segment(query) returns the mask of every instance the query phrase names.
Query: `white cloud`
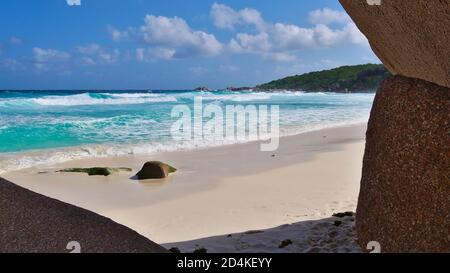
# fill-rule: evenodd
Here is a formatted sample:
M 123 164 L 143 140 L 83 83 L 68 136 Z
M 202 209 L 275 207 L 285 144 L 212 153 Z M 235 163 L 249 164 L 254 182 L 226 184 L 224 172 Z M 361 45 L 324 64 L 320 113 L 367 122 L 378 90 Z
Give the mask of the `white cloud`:
M 77 51 L 81 53 L 81 54 L 92 55 L 93 55 L 101 51 L 101 46 L 97 44 L 93 43 L 85 46 L 78 46 L 76 47 Z
M 82 64 L 85 65 L 89 66 L 96 65 L 96 63 L 93 58 L 89 57 L 82 57 L 81 60 Z
M 254 35 L 249 34 L 245 33 L 238 33 L 235 39 L 232 39 L 228 47 L 235 53 L 243 53 L 248 52 L 246 53 L 259 52 L 266 52 L 270 51 L 272 46 L 269 40 L 269 35 L 266 33 L 261 33 Z
M 321 24 L 316 26 L 315 25 L 314 32 L 315 42 L 317 46 L 324 47 L 330 47 L 341 43 L 346 40 L 344 39 L 347 37 L 348 33 L 343 30 L 334 30 L 325 25 Z
M 211 56 L 219 54 L 222 50 L 223 46 L 215 37 L 215 36 L 202 31 L 192 30 L 183 18 L 175 17 L 171 18 L 162 16 L 147 15 L 145 18 L 145 24 L 140 27 L 140 33 L 143 41 L 149 45 L 158 48 L 158 51 L 168 53 L 166 52 L 175 52 L 172 55 L 173 58 L 186 58 L 194 56 Z M 166 58 L 168 54 L 163 54 Z
M 344 30 L 350 40 L 353 44 L 357 44 L 367 46 L 369 46 L 369 43 L 367 39 L 360 31 L 357 27 L 355 23 L 351 22 L 349 22 L 344 28 Z
M 280 62 L 291 62 L 297 60 L 296 56 L 287 52 L 277 51 L 277 49 L 274 49 L 275 45 L 270 41 L 270 36 L 266 33 L 260 33 L 255 35 L 251 35 L 246 33 L 240 33 L 235 36 L 237 37 L 232 39 L 228 45 L 228 49 L 230 52 L 238 54 L 243 53 L 260 54 L 263 58 Z
M 11 71 L 15 71 L 24 69 L 25 67 L 22 63 L 15 59 L 11 58 L 8 58 L 0 61 L 0 66 L 5 68 Z
M 245 24 L 253 27 L 256 34 L 243 33 L 239 33 L 228 43 L 227 47 L 228 51 L 235 54 L 242 53 L 247 53 L 258 54 L 265 58 L 283 62 L 296 60 L 296 52 L 300 50 L 309 49 L 333 47 L 345 44 L 368 45 L 367 39 L 364 36 L 357 28 L 345 12 L 333 10 L 326 8 L 310 12 L 310 19 L 315 25 L 311 27 L 303 27 L 292 24 L 277 23 L 273 24 L 264 21 L 259 12 L 253 9 L 244 9 L 237 11 L 225 5 L 216 3 L 212 6 L 211 15 L 216 26 L 228 29 L 232 29 L 238 24 Z M 333 28 L 327 25 L 333 23 L 339 23 L 342 25 Z
M 213 18 L 214 22 L 215 25 L 220 28 L 233 30 L 235 25 L 239 23 L 240 19 L 240 16 L 238 12 L 237 12 L 233 9 L 225 5 L 217 3 L 214 3 L 211 10 L 211 17 Z
M 258 11 L 254 9 L 245 8 L 239 12 L 241 16 L 243 22 L 248 24 L 253 25 L 259 30 L 263 30 L 265 28 L 266 24 L 259 11 Z
M 67 5 L 72 6 L 80 6 L 81 4 L 81 0 L 66 0 Z
M 322 9 L 314 10 L 309 13 L 309 21 L 314 24 L 323 24 L 327 25 L 333 23 L 346 23 L 351 22 L 350 18 L 344 11 L 340 11 L 334 10 L 328 8 L 324 8 Z
M 158 60 L 158 59 L 167 60 L 173 59 L 176 53 L 176 50 L 167 48 L 155 47 L 153 48 L 140 48 L 136 49 L 136 58 L 138 61 L 145 62 L 152 62 Z
M 291 25 L 279 23 L 274 25 L 272 32 L 273 32 L 273 40 L 278 41 L 278 44 L 281 50 L 295 50 L 305 48 L 310 48 L 316 46 L 315 37 L 315 33 L 313 29 L 305 28 L 300 27 L 296 25 Z
M 114 63 L 118 61 L 121 54 L 118 49 L 114 49 L 110 50 L 103 47 L 97 44 L 93 43 L 85 46 L 79 46 L 75 48 L 82 56 L 81 60 L 83 65 L 109 64 Z
M 128 33 L 132 30 L 124 31 L 120 31 L 117 29 L 111 26 L 108 26 L 107 29 L 109 33 L 110 34 L 112 39 L 117 42 L 125 40 L 129 38 L 130 33 Z
M 54 49 L 46 49 L 35 47 L 31 50 L 33 51 L 34 67 L 39 70 L 43 70 L 60 69 L 62 65 L 69 61 L 72 56 L 68 53 Z
M 250 8 L 236 10 L 224 4 L 214 3 L 211 8 L 210 15 L 216 27 L 231 30 L 235 30 L 237 26 L 243 27 L 229 42 L 223 44 L 212 34 L 204 31 L 192 29 L 184 19 L 179 17 L 170 17 L 150 15 L 145 16 L 143 25 L 138 28 L 129 28 L 124 32 L 108 26 L 108 31 L 114 41 L 120 41 L 129 38 L 137 39 L 147 45 L 135 49 L 135 59 L 144 62 L 150 62 L 160 59 L 164 60 L 214 56 L 224 53 L 235 54 L 257 54 L 264 58 L 282 62 L 293 61 L 297 60 L 297 55 L 300 50 L 310 49 L 327 48 L 349 44 L 367 46 L 368 42 L 345 12 L 326 8 L 316 10 L 309 12 L 309 21 L 314 24 L 310 26 L 303 26 L 292 24 L 266 22 L 258 10 Z M 86 59 L 86 63 L 96 62 L 95 58 Z
M 217 3 L 214 3 L 211 10 L 210 14 L 214 22 L 215 26 L 225 29 L 233 30 L 237 24 L 250 24 L 261 30 L 265 28 L 265 23 L 259 11 L 253 9 L 247 8 L 237 11 L 225 5 Z
M 71 55 L 65 52 L 53 49 L 45 49 L 37 47 L 35 47 L 34 49 L 33 47 L 34 60 L 39 63 L 47 63 L 60 62 L 64 62 L 70 59 Z

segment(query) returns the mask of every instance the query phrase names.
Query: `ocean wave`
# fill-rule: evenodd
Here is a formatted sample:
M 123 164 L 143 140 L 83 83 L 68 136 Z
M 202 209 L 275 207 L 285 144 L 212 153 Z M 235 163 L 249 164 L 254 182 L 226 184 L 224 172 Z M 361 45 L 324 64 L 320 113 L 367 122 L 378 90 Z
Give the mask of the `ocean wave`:
M 176 98 L 172 96 L 149 94 L 121 94 L 84 93 L 80 94 L 63 96 L 47 96 L 35 98 L 13 99 L 0 100 L 0 107 L 22 107 L 45 106 L 72 106 L 95 105 L 116 105 L 139 104 L 151 103 L 168 102 L 177 102 Z
M 104 105 L 127 105 L 153 103 L 176 102 L 183 99 L 190 103 L 196 97 L 201 97 L 205 101 L 245 102 L 269 101 L 273 99 L 277 100 L 288 100 L 294 97 L 317 98 L 326 95 L 336 95 L 338 94 L 318 93 L 307 93 L 300 91 L 257 92 L 204 92 L 191 92 L 175 94 L 159 93 L 115 93 L 111 92 L 95 93 L 85 93 L 69 95 L 48 95 L 40 97 L 20 97 L 0 98 L 0 107 L 15 108 L 21 108 L 45 106 L 81 106 Z
M 191 107 L 196 96 L 201 96 L 204 100 L 204 104 L 217 104 L 225 111 L 225 104 L 267 104 L 280 106 L 280 135 L 290 135 L 367 120 L 373 100 L 373 95 L 345 94 L 324 94 L 286 91 L 270 92 L 231 92 L 227 91 L 207 92 L 165 92 L 161 93 L 100 91 L 81 93 L 65 92 L 38 92 L 21 97 L 0 98 L 0 142 L 5 144 L 0 147 L 0 172 L 8 171 L 40 165 L 50 165 L 61 162 L 91 157 L 100 157 L 120 155 L 142 155 L 160 152 L 194 149 L 238 143 L 238 141 L 220 141 L 208 140 L 197 142 L 173 142 L 170 129 L 176 119 L 170 116 L 173 105 L 183 103 Z M 100 104 L 131 105 L 117 107 L 113 106 L 101 107 Z M 151 103 L 143 108 L 133 104 Z
M 274 94 L 261 92 L 259 93 L 239 93 L 235 92 L 231 94 L 215 94 L 210 92 L 208 93 L 203 93 L 201 96 L 203 100 L 208 101 L 220 100 L 221 101 L 229 101 L 242 102 L 253 101 L 266 100 L 270 100 L 273 95 Z
M 36 106 L 37 104 L 32 101 L 29 99 L 8 99 L 6 100 L 0 100 L 0 107 L 13 108 L 23 108 Z
M 127 144 L 107 143 L 95 145 L 89 145 L 67 148 L 23 152 L 2 154 L 0 161 L 0 174 L 4 173 L 32 167 L 48 167 L 57 164 L 75 160 L 91 158 L 102 158 L 114 156 L 130 156 L 134 155 L 139 156 L 151 155 L 165 152 L 169 152 L 204 149 L 214 147 L 238 144 L 246 143 L 259 140 L 261 141 L 269 139 L 270 135 L 259 137 L 255 136 L 249 136 L 245 139 L 205 140 L 175 142 L 175 141 L 141 143 L 137 144 Z M 311 124 L 306 126 L 281 129 L 280 134 L 281 137 L 291 136 L 314 131 L 330 128 L 354 125 L 367 122 L 367 118 L 361 118 L 347 121 L 316 124 Z
M 152 98 L 159 97 L 163 96 L 161 94 L 147 93 L 97 93 L 99 94 L 113 98 Z
M 152 143 L 146 143 L 130 145 L 110 144 L 93 145 L 68 148 L 64 148 L 41 151 L 33 151 L 5 154 L 3 154 L 0 160 L 0 174 L 7 172 L 33 167 L 45 167 L 60 163 L 76 160 L 90 158 L 103 158 L 113 156 L 142 155 L 149 155 L 157 153 L 199 149 L 237 143 L 233 141 L 211 142 L 199 141 L 200 142 L 160 143 L 156 142 Z
M 96 98 L 87 93 L 74 95 L 68 96 L 51 96 L 40 98 L 30 99 L 34 102 L 40 105 L 49 106 L 70 106 L 93 105 L 101 104 L 106 105 L 137 104 L 149 103 L 166 102 L 177 102 L 176 98 L 171 96 L 149 97 L 130 97 L 108 98 Z

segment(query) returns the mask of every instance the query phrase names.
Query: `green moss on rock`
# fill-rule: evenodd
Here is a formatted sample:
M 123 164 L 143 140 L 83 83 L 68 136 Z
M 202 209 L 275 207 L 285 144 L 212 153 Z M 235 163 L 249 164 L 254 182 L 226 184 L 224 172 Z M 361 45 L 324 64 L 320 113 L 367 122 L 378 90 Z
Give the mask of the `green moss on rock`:
M 85 173 L 89 175 L 90 176 L 108 176 L 121 171 L 131 172 L 133 170 L 130 168 L 120 168 L 100 167 L 94 167 L 90 168 L 69 168 L 58 171 L 59 172 L 64 172 L 81 173 Z

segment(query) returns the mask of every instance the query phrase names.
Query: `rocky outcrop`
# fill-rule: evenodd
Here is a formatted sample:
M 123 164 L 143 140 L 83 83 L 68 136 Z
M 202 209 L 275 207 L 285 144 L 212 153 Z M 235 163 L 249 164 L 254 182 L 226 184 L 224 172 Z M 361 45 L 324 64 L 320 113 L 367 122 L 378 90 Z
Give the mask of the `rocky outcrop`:
M 85 173 L 89 175 L 90 176 L 108 176 L 118 172 L 130 172 L 133 170 L 130 168 L 125 168 L 121 167 L 121 168 L 101 167 L 92 167 L 90 168 L 71 168 L 59 170 L 58 172 L 69 173 Z
M 380 0 L 381 5 L 369 5 L 367 0 L 340 0 L 342 5 L 368 39 L 373 50 L 384 64 L 392 73 L 436 83 L 450 88 L 450 0 Z M 372 0 L 371 4 L 377 2 Z
M 0 178 L 0 253 L 10 252 L 57 253 L 68 253 L 79 243 L 81 253 L 112 253 L 116 252 L 123 253 L 135 252 L 140 253 L 168 252 L 165 249 L 132 230 L 109 219 L 94 213 L 30 191 Z M 72 240 L 77 243 L 69 244 Z
M 383 252 L 450 252 L 450 204 L 449 200 L 450 192 L 450 89 L 426 81 L 398 76 L 394 76 L 384 82 L 376 95 L 368 127 L 360 193 L 358 203 L 356 224 L 360 245 L 365 249 L 368 241 L 379 241 Z
M 362 248 L 366 250 L 367 242 L 374 241 L 380 242 L 382 252 L 450 252 L 450 221 L 449 217 L 450 205 L 449 199 L 450 193 L 450 134 L 450 104 L 449 100 L 450 82 L 450 2 L 446 0 L 370 0 L 339 0 L 345 9 L 368 39 L 372 48 L 385 65 L 395 76 L 385 81 L 377 93 L 368 126 L 366 146 L 356 222 L 359 241 Z
M 160 179 L 165 178 L 171 173 L 176 172 L 176 168 L 173 167 L 169 165 L 159 161 L 150 161 L 145 163 L 141 170 L 137 173 L 135 177 L 140 180 L 151 179 Z
M 207 87 L 205 86 L 201 86 L 196 88 L 195 87 L 195 91 L 206 91 L 206 92 L 211 90 Z

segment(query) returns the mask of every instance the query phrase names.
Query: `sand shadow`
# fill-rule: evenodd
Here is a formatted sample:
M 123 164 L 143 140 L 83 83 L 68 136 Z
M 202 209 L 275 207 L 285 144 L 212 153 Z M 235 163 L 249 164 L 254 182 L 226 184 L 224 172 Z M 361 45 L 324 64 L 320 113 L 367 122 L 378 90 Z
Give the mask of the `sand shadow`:
M 140 179 L 135 175 L 131 177 L 129 177 L 129 180 L 135 181 L 143 185 L 166 185 L 172 182 L 172 180 L 171 176 L 165 177 L 167 178 L 157 179 Z
M 209 253 L 361 253 L 362 251 L 356 242 L 355 220 L 355 216 L 333 217 L 328 218 L 304 221 L 280 226 L 273 228 L 261 230 L 253 230 L 240 233 L 229 234 L 198 239 L 189 241 L 168 243 L 163 245 L 166 249 L 176 248 L 183 253 L 187 253 L 202 249 L 206 250 Z

